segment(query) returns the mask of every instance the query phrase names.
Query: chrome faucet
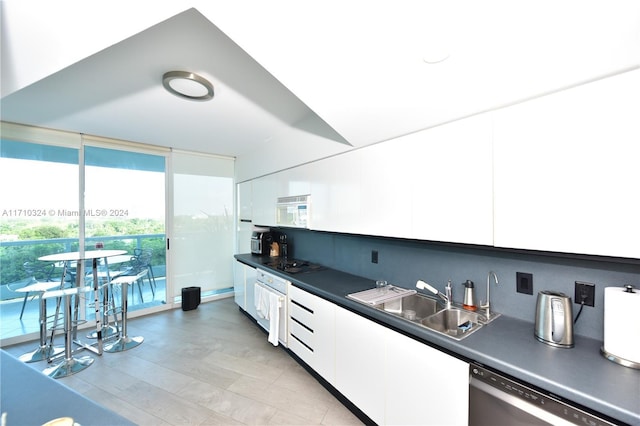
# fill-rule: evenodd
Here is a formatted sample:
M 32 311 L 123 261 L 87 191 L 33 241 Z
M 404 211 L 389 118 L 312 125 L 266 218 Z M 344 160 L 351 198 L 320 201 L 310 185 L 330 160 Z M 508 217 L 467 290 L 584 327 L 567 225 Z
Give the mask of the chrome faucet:
M 490 310 L 490 282 L 491 276 L 493 276 L 495 281 L 495 284 L 498 285 L 499 283 L 498 278 L 495 272 L 493 271 L 489 271 L 487 278 L 487 299 L 485 304 L 481 304 L 481 309 L 486 309 L 486 319 L 489 320 L 491 315 Z
M 445 289 L 445 294 L 441 293 L 435 288 L 429 284 L 422 280 L 418 280 L 416 283 L 416 288 L 429 291 L 441 298 L 445 303 L 447 309 L 451 309 L 453 301 L 452 298 L 452 293 L 451 280 L 449 280 Z

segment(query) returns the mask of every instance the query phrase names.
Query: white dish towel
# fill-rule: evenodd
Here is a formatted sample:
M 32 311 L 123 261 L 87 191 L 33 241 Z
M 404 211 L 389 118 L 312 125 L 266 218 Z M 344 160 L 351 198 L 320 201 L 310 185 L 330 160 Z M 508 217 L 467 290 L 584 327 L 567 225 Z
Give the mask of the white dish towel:
M 254 303 L 257 313 L 258 317 L 266 319 L 270 318 L 269 317 L 269 292 L 265 288 L 258 284 L 254 285 Z
M 278 294 L 272 292 L 268 292 L 269 304 L 269 332 L 268 341 L 274 345 L 274 346 L 278 346 L 279 332 L 279 311 L 281 307 L 282 299 Z
M 258 284 L 254 285 L 254 303 L 258 317 L 269 321 L 269 332 L 268 341 L 275 346 L 278 345 L 280 322 L 279 324 L 280 310 L 282 306 L 282 297 L 278 294 L 267 289 Z

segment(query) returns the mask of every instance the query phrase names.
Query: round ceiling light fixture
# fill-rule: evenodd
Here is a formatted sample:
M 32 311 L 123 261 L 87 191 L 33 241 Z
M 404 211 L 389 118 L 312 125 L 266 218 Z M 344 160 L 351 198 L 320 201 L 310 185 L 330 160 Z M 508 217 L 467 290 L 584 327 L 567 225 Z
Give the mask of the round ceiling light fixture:
M 206 101 L 212 99 L 214 95 L 213 85 L 208 80 L 197 74 L 184 71 L 171 71 L 163 74 L 163 85 L 167 91 L 182 98 L 197 101 Z

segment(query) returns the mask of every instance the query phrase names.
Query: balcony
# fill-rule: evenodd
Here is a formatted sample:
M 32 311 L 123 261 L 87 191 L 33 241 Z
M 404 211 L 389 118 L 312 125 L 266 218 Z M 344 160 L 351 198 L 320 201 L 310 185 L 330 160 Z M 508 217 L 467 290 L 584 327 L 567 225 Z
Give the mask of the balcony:
M 0 259 L 2 278 L 0 282 L 0 341 L 39 332 L 39 306 L 37 298 L 30 294 L 20 319 L 25 294 L 10 290 L 20 282 L 28 278 L 29 273 L 23 267 L 24 262 L 40 263 L 37 258 L 44 255 L 78 250 L 78 240 L 73 238 L 55 238 L 57 239 L 8 241 L 0 242 Z M 103 243 L 105 249 L 119 249 L 126 250 L 128 255 L 133 256 L 135 249 L 153 249 L 151 271 L 155 284 L 154 288 L 146 278 L 138 285 L 130 286 L 128 301 L 129 312 L 149 308 L 166 303 L 167 298 L 166 283 L 166 259 L 164 247 L 165 234 L 139 234 L 102 237 L 89 237 L 85 239 L 87 248 L 93 248 L 97 242 Z M 61 282 L 63 264 L 49 265 L 45 275 L 40 271 L 35 273 L 37 281 Z M 85 305 L 88 319 L 93 319 L 93 312 L 92 308 L 93 296 L 90 296 Z M 110 270 L 115 271 L 128 265 L 124 256 L 121 263 L 110 265 Z M 55 313 L 55 300 L 49 300 L 47 307 L 47 313 Z

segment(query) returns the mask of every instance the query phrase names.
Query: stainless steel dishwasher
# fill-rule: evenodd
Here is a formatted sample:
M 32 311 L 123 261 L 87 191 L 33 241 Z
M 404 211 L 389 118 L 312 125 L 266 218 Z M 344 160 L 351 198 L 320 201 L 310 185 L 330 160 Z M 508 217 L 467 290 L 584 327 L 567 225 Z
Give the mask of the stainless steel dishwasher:
M 493 371 L 471 363 L 470 370 L 469 415 L 469 426 L 532 425 L 572 425 L 576 424 L 594 426 L 615 424 L 585 411 L 571 404 L 536 390 L 522 383 L 517 382 Z

